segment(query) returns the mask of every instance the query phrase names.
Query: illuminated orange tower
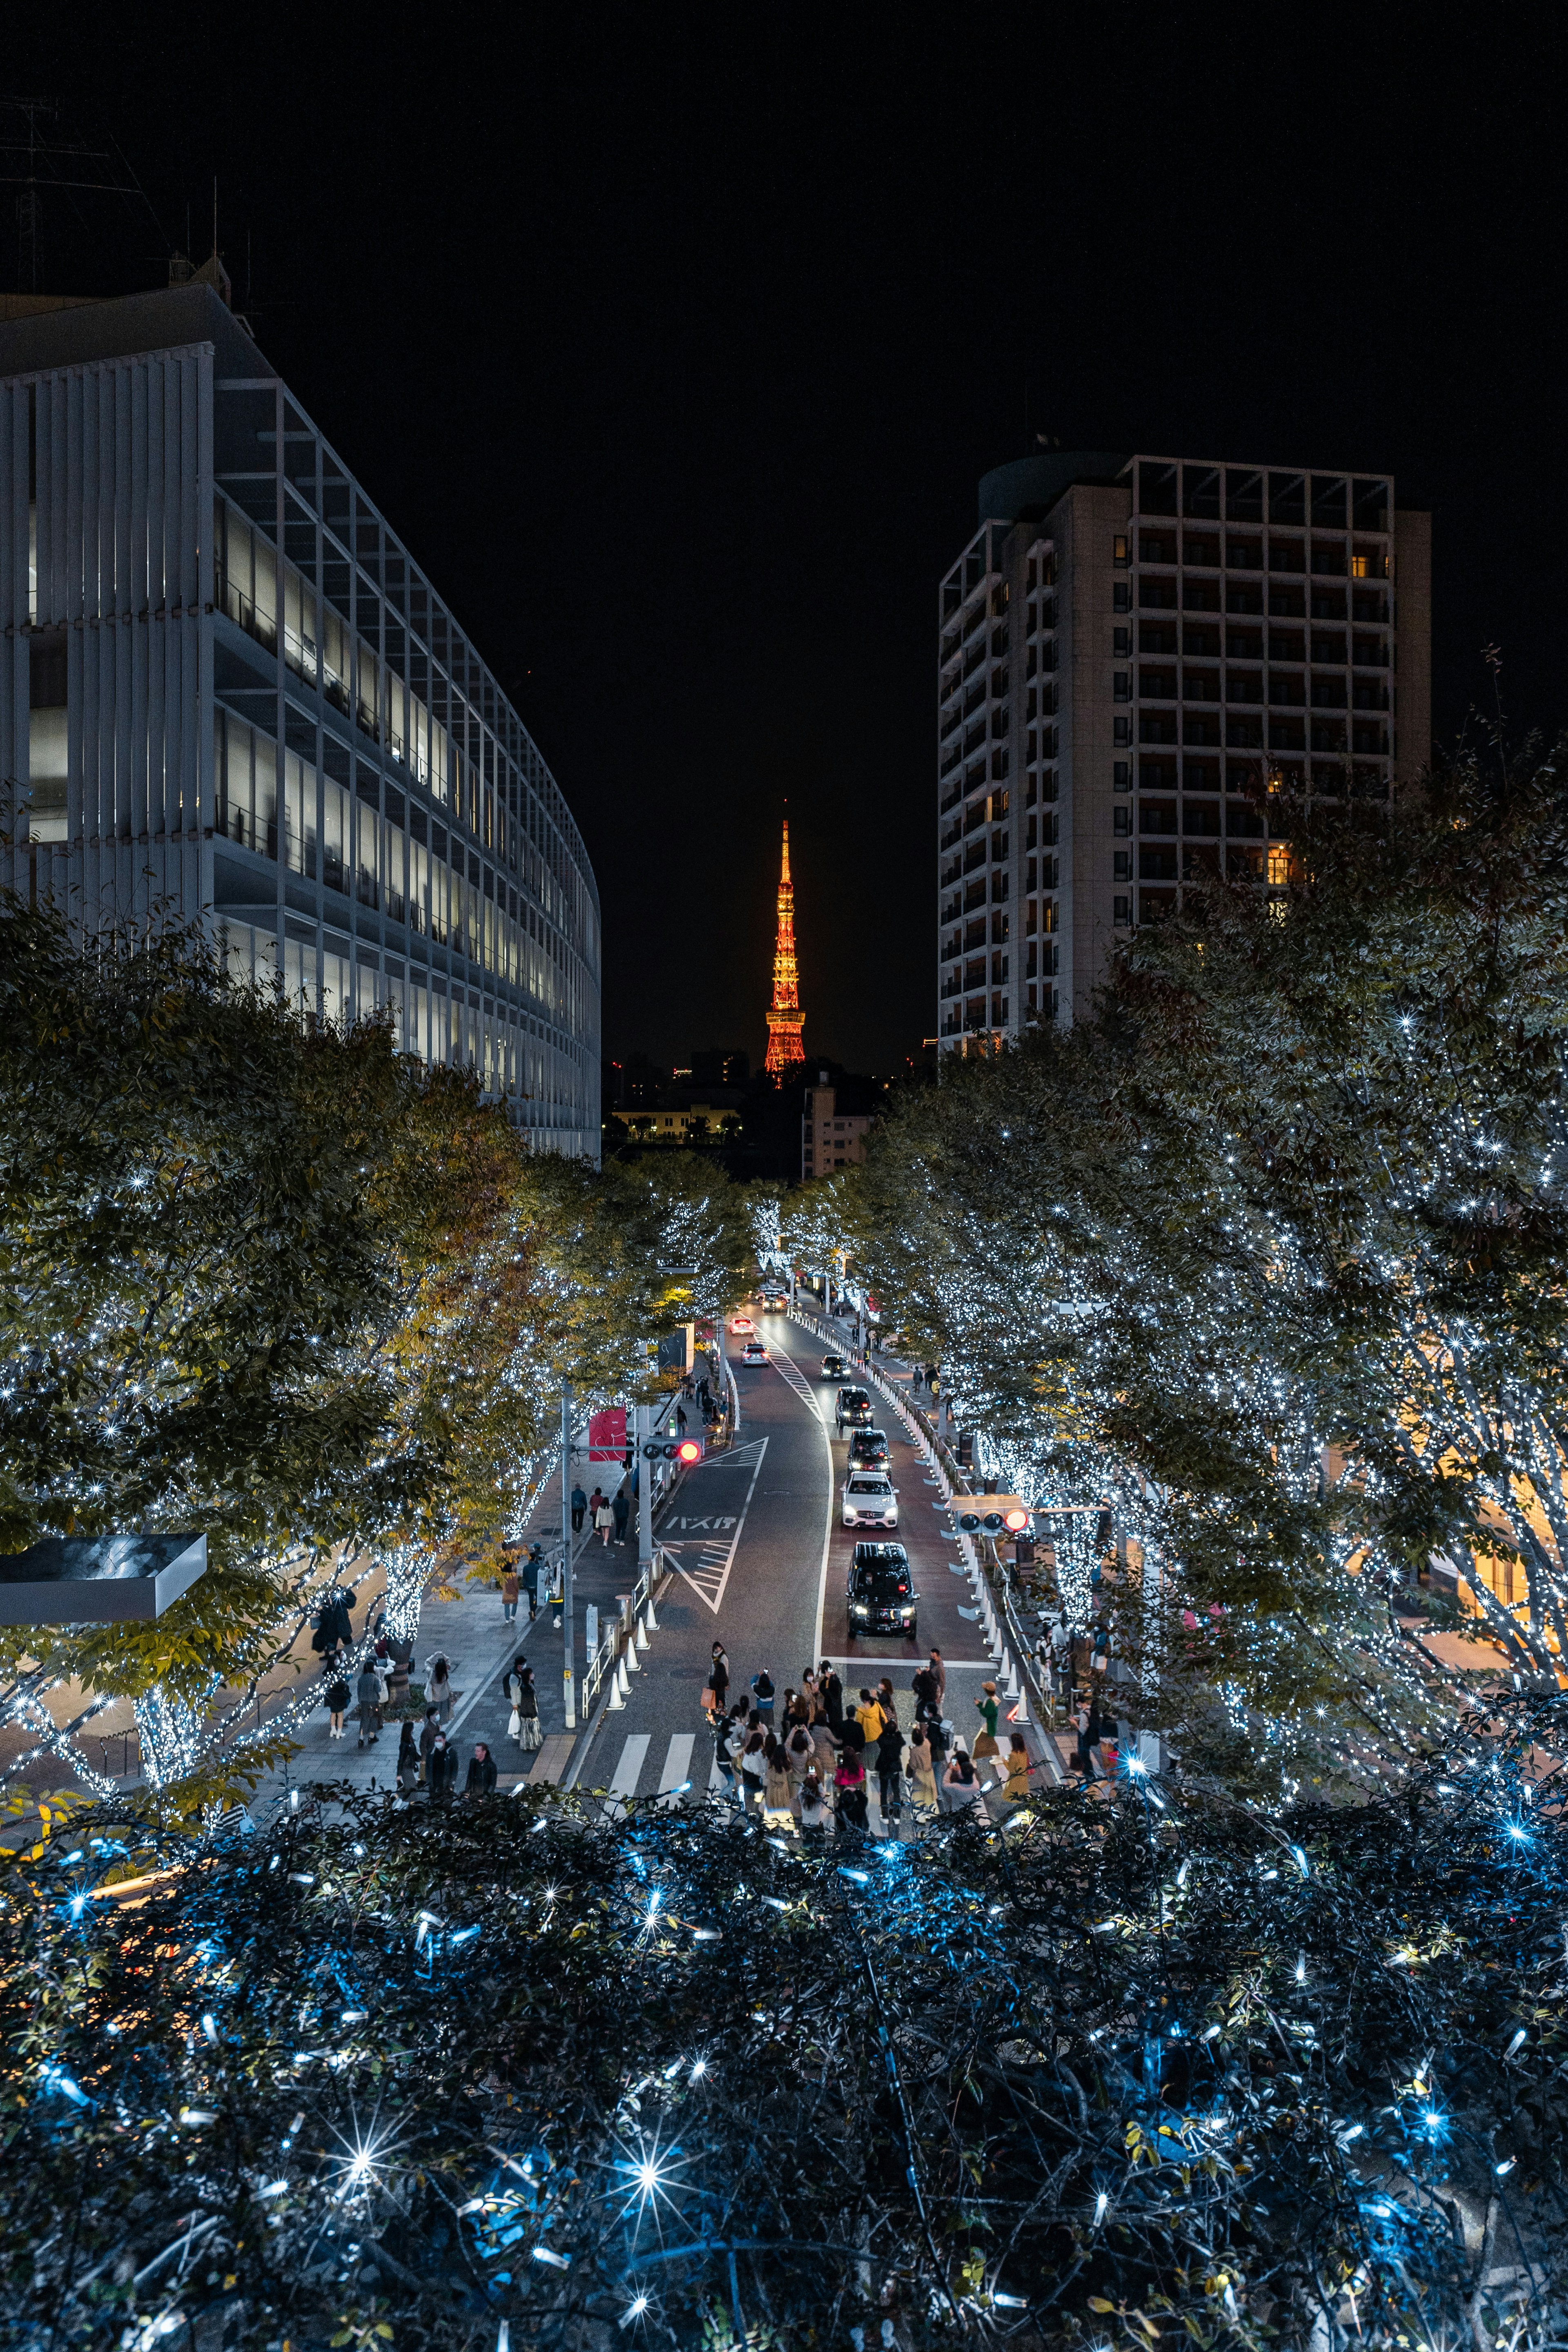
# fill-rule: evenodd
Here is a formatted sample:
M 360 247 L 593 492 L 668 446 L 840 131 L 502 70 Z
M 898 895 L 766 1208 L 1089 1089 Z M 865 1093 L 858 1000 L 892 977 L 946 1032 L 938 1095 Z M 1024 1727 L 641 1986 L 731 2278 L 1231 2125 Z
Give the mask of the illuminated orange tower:
M 769 1039 L 764 1069 L 778 1079 L 788 1077 L 805 1063 L 802 1041 L 803 1017 L 799 1005 L 794 922 L 794 894 L 790 868 L 787 817 L 784 823 L 781 877 L 778 892 L 773 1001 L 768 1014 Z

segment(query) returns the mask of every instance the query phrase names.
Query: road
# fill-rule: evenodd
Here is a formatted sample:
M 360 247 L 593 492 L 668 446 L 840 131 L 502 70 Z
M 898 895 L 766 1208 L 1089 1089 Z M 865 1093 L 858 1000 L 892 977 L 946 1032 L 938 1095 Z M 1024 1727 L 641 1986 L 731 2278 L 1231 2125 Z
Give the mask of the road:
M 575 1786 L 605 1789 L 619 1799 L 645 1798 L 710 1782 L 713 1744 L 700 1703 L 715 1638 L 726 1645 L 734 1693 L 765 1665 L 781 1693 L 825 1654 L 835 1659 L 849 1694 L 891 1675 L 906 1721 L 913 1717 L 909 1686 L 914 1667 L 931 1645 L 940 1646 L 950 1675 L 947 1708 L 962 1733 L 978 1726 L 973 1701 L 990 1667 L 968 1610 L 972 1606 L 939 1489 L 891 1412 L 881 1415 L 900 1496 L 900 1538 L 909 1551 L 921 1600 L 917 1641 L 851 1640 L 846 1611 L 847 1577 L 854 1536 L 837 1524 L 847 1448 L 833 1433 L 837 1383 L 820 1379 L 821 1343 L 783 1314 L 755 1318 L 773 1360 L 755 1369 L 734 1363 L 742 1407 L 735 1446 L 689 1472 L 659 1532 L 679 1570 L 658 1605 L 658 1626 L 625 1708 L 604 1716 L 591 1743 L 574 1759 Z

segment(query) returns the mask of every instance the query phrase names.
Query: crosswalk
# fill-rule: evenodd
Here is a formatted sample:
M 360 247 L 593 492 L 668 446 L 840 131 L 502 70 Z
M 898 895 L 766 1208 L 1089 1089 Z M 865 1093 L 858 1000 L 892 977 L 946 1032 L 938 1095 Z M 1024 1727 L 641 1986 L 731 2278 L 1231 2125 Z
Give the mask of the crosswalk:
M 673 1810 L 692 1794 L 693 1758 L 700 1736 L 705 1755 L 711 1746 L 706 1736 L 689 1731 L 671 1735 L 657 1769 L 649 1763 L 652 1736 L 647 1733 L 626 1734 L 608 1780 L 600 1784 L 596 1769 L 584 1773 L 584 1785 L 603 1785 L 613 1814 L 623 1817 L 630 1803 L 639 1799 L 658 1798 L 664 1810 Z M 708 1786 L 717 1788 L 724 1785 L 710 1756 Z

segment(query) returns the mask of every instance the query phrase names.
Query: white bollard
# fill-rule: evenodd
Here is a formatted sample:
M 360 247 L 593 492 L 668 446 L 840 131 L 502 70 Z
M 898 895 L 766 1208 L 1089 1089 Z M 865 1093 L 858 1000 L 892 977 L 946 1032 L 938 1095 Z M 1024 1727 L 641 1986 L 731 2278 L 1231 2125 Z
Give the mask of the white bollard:
M 637 1651 L 647 1651 L 650 1645 L 646 1622 L 640 1618 L 637 1622 L 635 1647 Z

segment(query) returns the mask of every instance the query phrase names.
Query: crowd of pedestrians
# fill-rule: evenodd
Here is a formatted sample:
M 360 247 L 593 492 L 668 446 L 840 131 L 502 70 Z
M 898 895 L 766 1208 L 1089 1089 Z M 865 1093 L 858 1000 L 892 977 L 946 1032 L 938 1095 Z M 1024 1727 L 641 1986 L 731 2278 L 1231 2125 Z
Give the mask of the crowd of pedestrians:
M 715 1737 L 715 1762 L 727 1791 L 744 1811 L 810 1842 L 865 1836 L 871 1829 L 869 1798 L 874 1784 L 883 1833 L 896 1837 L 944 1813 L 969 1811 L 988 1819 L 988 1799 L 1016 1805 L 1026 1796 L 1034 1766 L 1023 1734 L 1010 1731 L 1005 1753 L 998 1745 L 998 1703 L 994 1683 L 987 1682 L 975 1702 L 977 1729 L 967 1738 L 946 1712 L 947 1675 L 940 1650 L 932 1650 L 911 1681 L 912 1719 L 905 1729 L 890 1676 L 849 1696 L 831 1660 L 804 1670 L 798 1685 L 780 1690 L 764 1665 L 733 1698 L 730 1664 L 721 1643 L 714 1642 L 706 1701 Z

